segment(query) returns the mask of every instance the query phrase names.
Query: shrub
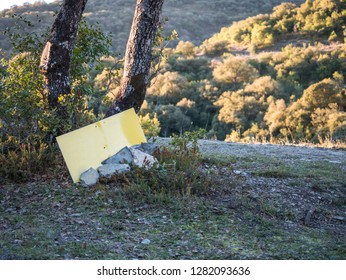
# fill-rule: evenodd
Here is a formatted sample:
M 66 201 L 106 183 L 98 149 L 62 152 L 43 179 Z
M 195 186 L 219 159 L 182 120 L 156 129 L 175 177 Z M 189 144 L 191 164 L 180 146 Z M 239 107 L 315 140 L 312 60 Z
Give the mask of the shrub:
M 197 140 L 205 134 L 204 130 L 190 132 L 180 136 L 174 136 L 172 140 L 172 146 L 168 147 L 161 147 L 155 155 L 158 160 L 159 164 L 155 165 L 149 169 L 143 168 L 135 168 L 130 172 L 125 175 L 115 176 L 113 178 L 115 183 L 121 186 L 127 195 L 132 196 L 146 196 L 152 194 L 167 194 L 179 196 L 198 194 L 197 195 L 205 194 L 208 189 L 210 182 L 205 174 L 201 171 L 202 157 L 199 152 Z
M 161 129 L 159 120 L 158 119 L 156 113 L 151 118 L 150 113 L 147 113 L 147 114 L 143 116 L 139 116 L 139 120 L 145 135 L 150 138 L 153 137 L 155 137 L 159 135 Z
M 42 143 L 37 145 L 28 144 L 9 143 L 12 141 L 9 141 L 5 143 L 0 143 L 0 177 L 6 179 L 17 182 L 30 180 L 34 174 L 37 174 L 46 171 L 47 167 L 51 166 L 55 159 L 55 155 L 47 144 Z M 11 144 L 13 145 L 12 148 L 16 146 L 16 149 L 10 149 Z
M 11 40 L 13 47 L 13 54 L 9 57 L 4 57 L 0 62 L 0 143 L 1 147 L 0 154 L 0 176 L 15 180 L 24 180 L 36 172 L 41 172 L 43 168 L 49 166 L 55 157 L 51 152 L 51 147 L 54 148 L 54 138 L 59 131 L 63 133 L 90 123 L 94 121 L 96 117 L 89 107 L 89 101 L 93 93 L 93 85 L 90 81 L 90 73 L 96 66 L 101 57 L 109 54 L 110 38 L 101 32 L 98 27 L 87 25 L 83 20 L 80 26 L 73 54 L 71 73 L 72 92 L 60 97 L 59 102 L 65 107 L 68 114 L 67 120 L 60 119 L 48 103 L 48 98 L 43 79 L 38 66 L 45 39 L 49 33 L 37 34 L 29 31 L 24 35 L 20 35 L 20 23 L 31 28 L 32 24 L 23 18 L 17 18 L 18 25 L 11 29 L 7 28 L 4 33 Z

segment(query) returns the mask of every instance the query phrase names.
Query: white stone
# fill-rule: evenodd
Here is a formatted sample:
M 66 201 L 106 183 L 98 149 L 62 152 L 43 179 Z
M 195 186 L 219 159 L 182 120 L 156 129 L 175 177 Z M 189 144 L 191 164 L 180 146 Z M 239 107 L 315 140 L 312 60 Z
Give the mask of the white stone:
M 100 166 L 98 169 L 99 174 L 101 177 L 105 177 L 108 178 L 115 174 L 120 174 L 126 172 L 130 170 L 130 168 L 129 164 L 107 164 Z
M 145 239 L 141 241 L 141 244 L 148 245 L 152 242 L 148 239 Z
M 129 148 L 127 147 L 122 148 L 119 152 L 102 162 L 102 164 L 123 164 L 127 163 L 128 164 L 132 164 L 133 160 L 133 156 Z
M 158 152 L 159 148 L 156 144 L 152 143 L 141 143 L 141 144 L 130 147 L 139 150 L 146 153 L 150 155 L 153 155 L 157 150 Z
M 143 168 L 150 168 L 153 164 L 157 163 L 157 160 L 152 156 L 139 150 L 134 148 L 130 148 L 132 154 L 134 159 L 133 164 L 139 167 Z
M 99 174 L 95 169 L 91 168 L 81 174 L 80 179 L 80 183 L 85 187 L 90 187 L 96 184 L 99 178 Z

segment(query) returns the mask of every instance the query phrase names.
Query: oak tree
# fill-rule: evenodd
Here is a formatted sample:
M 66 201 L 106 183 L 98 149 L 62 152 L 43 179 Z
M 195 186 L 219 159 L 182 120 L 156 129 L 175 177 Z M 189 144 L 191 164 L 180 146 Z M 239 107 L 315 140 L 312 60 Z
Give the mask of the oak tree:
M 44 75 L 48 92 L 48 101 L 51 108 L 56 109 L 60 116 L 64 117 L 65 113 L 64 107 L 60 105 L 58 100 L 60 96 L 71 93 L 70 70 L 71 65 L 73 48 L 82 14 L 86 6 L 87 0 L 64 0 L 59 13 L 54 22 L 51 29 L 49 38 L 45 45 L 44 49 L 41 56 L 40 68 L 41 72 Z
M 146 92 L 150 79 L 149 75 L 152 56 L 152 50 L 159 24 L 164 0 L 137 0 L 137 2 L 131 30 L 126 49 L 123 76 L 121 80 L 120 87 L 115 100 L 105 116 L 110 116 L 130 108 L 134 108 L 137 113 L 138 113 L 145 98 Z

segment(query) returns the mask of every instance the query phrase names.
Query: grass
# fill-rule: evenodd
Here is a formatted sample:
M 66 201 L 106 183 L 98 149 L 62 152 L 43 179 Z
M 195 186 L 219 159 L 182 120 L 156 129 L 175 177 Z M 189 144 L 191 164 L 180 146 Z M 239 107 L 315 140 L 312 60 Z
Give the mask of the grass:
M 238 167 L 249 170 L 251 174 L 262 177 L 273 178 L 296 178 L 298 181 L 304 179 L 316 184 L 320 184 L 320 186 L 331 187 L 336 185 L 340 185 L 340 182 L 346 182 L 346 174 L 342 168 L 346 164 L 346 160 L 341 164 L 337 164 L 322 160 L 312 161 L 314 162 L 295 160 L 288 162 L 275 156 L 264 156 L 259 154 L 255 154 L 245 158 L 236 158 L 233 156 L 229 159 L 233 162 L 237 162 Z M 317 185 L 314 186 L 318 189 Z
M 149 196 L 129 199 L 125 194 L 113 188 L 99 186 L 89 190 L 78 188 L 65 189 L 48 184 L 49 185 L 36 185 L 29 190 L 22 186 L 12 186 L 1 190 L 1 224 L 0 255 L 2 259 L 316 259 L 345 258 L 341 239 L 337 239 L 328 232 L 321 232 L 311 228 L 301 227 L 295 232 L 285 229 L 273 220 L 249 209 L 241 217 L 235 212 L 204 198 L 192 197 L 171 198 L 162 203 L 161 197 Z M 142 239 L 148 239 L 152 242 L 148 245 L 141 244 Z M 14 191 L 15 196 L 9 196 Z M 268 208 L 264 211 L 274 211 Z M 23 201 L 30 202 L 23 205 Z
M 0 177 L 14 181 L 26 181 L 30 177 L 36 174 L 45 172 L 49 166 L 52 167 L 55 163 L 56 156 L 52 148 L 47 145 L 43 144 L 32 145 L 30 144 L 16 144 L 13 146 L 18 148 L 8 148 L 8 143 L 5 144 L 0 141 Z
M 90 188 L 73 185 L 66 178 L 66 170 L 55 170 L 53 175 L 28 182 L 10 182 L 0 187 L 0 259 L 342 259 L 346 259 L 344 223 L 333 218 L 345 210 L 344 189 L 345 176 L 335 164 L 319 161 L 312 163 L 301 161 L 291 164 L 276 157 L 254 154 L 250 157 L 240 159 L 234 156 L 211 156 L 201 157 L 198 150 L 187 145 L 189 141 L 181 138 L 173 149 L 162 149 L 158 157 L 163 166 L 169 166 L 168 170 L 158 168 L 147 171 L 136 169 L 125 176 L 118 177 Z M 305 210 L 317 201 L 317 209 L 310 226 L 304 224 Z M 245 178 L 234 174 L 233 168 L 240 168 L 248 173 Z M 143 239 L 150 239 L 150 244 L 142 244 Z M 271 192 L 273 186 L 278 190 Z

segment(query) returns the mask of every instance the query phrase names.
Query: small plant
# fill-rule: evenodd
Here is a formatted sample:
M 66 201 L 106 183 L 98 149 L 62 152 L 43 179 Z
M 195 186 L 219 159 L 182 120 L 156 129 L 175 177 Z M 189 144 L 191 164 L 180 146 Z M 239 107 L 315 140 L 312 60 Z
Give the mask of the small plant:
M 35 145 L 31 144 L 25 144 L 15 145 L 16 149 L 12 148 L 10 143 L 0 143 L 0 177 L 14 181 L 18 182 L 21 181 L 26 181 L 30 180 L 33 174 L 37 174 L 41 172 L 46 172 L 46 168 L 53 165 L 55 158 L 55 154 L 47 144 L 40 143 Z
M 185 131 L 183 135 L 179 136 L 173 133 L 173 137 L 172 142 L 173 147 L 178 148 L 179 151 L 183 153 L 185 152 L 189 152 L 189 149 L 188 144 L 191 143 L 192 147 L 192 152 L 195 154 L 199 153 L 198 140 L 206 137 L 206 130 L 204 129 L 198 129 L 200 130 L 192 131 Z

